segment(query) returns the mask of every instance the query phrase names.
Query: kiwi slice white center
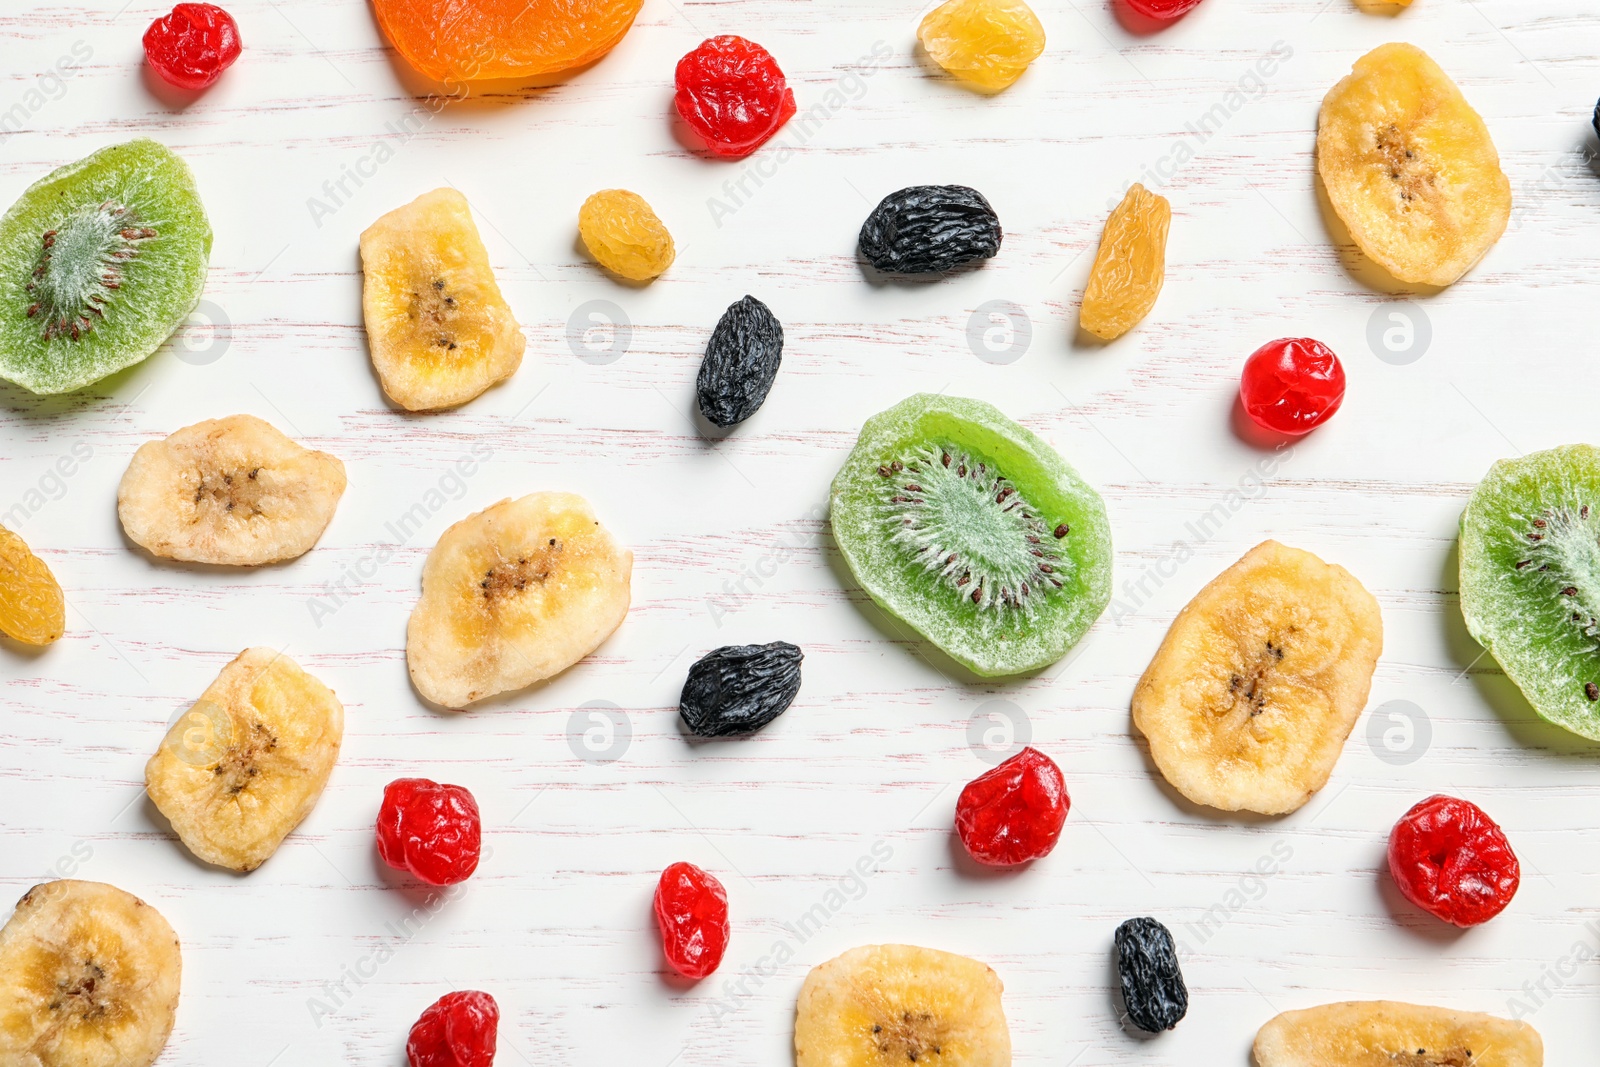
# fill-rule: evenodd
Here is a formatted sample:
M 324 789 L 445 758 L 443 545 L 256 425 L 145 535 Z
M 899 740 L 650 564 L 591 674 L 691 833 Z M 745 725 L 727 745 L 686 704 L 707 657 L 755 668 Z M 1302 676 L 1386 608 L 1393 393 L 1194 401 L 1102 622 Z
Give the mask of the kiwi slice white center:
M 966 598 L 979 608 L 1033 614 L 1040 600 L 1063 588 L 1063 575 L 1070 562 L 1054 545 L 1071 532 L 1064 523 L 1050 530 L 1018 489 L 1002 475 L 953 444 L 942 442 L 920 445 L 905 458 L 880 467 L 881 501 L 894 529 L 889 541 L 936 578 L 953 599 Z
M 124 206 L 108 200 L 97 207 L 86 207 L 65 218 L 56 228 L 43 232 L 37 265 L 26 288 L 33 302 L 25 314 L 42 322 L 42 336 L 46 341 L 65 335 L 75 341 L 93 329 L 96 318 L 104 318 L 106 303 L 123 282 L 123 264 L 139 255 L 139 243 L 158 236 L 156 229 L 140 224 Z
M 1524 582 L 1532 584 L 1541 596 L 1554 602 L 1567 622 L 1587 640 L 1588 652 L 1600 651 L 1600 537 L 1590 523 L 1591 508 L 1585 503 L 1576 509 L 1547 509 L 1538 517 L 1531 519 L 1524 535 L 1528 543 L 1527 555 L 1515 565 Z M 1600 701 L 1600 685 L 1590 681 L 1583 684 L 1584 697 L 1591 702 Z

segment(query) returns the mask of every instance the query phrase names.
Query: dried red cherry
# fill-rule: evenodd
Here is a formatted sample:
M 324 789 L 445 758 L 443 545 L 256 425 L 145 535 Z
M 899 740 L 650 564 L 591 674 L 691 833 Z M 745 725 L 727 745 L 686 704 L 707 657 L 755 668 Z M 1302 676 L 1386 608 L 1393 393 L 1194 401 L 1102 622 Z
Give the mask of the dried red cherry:
M 1128 6 L 1137 12 L 1147 17 L 1163 21 L 1173 20 L 1183 15 L 1198 5 L 1202 0 L 1127 0 Z
M 476 991 L 459 991 L 447 994 L 425 1010 L 411 1029 L 406 1049 L 410 1067 L 492 1067 L 496 1053 L 499 1010 L 496 1001 L 487 993 Z
M 795 97 L 775 59 L 761 46 L 737 35 L 711 37 L 681 59 L 676 67 L 676 107 L 680 116 L 706 143 L 708 150 L 719 157 L 738 159 L 748 155 L 772 136 L 796 111 Z
M 1397 823 L 1389 836 L 1388 859 L 1391 874 L 1406 899 L 1434 916 L 1460 927 L 1476 926 L 1496 916 L 1508 905 L 1520 885 L 1520 865 L 1502 830 L 1482 809 L 1467 801 L 1436 794 L 1414 806 Z
M 1057 844 L 1071 804 L 1059 766 L 1040 751 L 1029 747 L 969 783 L 962 791 L 956 808 L 956 829 L 964 846 L 975 861 L 988 866 L 1012 866 L 1047 856 Z
M 167 15 L 155 20 L 144 33 L 143 41 L 147 62 L 169 83 L 190 90 L 202 89 L 214 83 L 240 55 L 241 45 L 237 24 L 223 8 L 207 3 L 180 3 Z
M 1285 338 L 1263 345 L 1246 360 L 1241 377 L 1240 396 L 1245 411 L 1256 424 L 1270 431 L 1289 436 L 1303 435 L 1324 422 L 1338 410 L 1345 393 L 1345 373 L 1336 355 L 1325 345 L 1311 338 Z
M 675 970 L 690 979 L 701 979 L 715 971 L 723 958 L 730 936 L 728 904 L 725 889 L 713 875 L 690 863 L 677 862 L 663 870 L 654 897 L 654 909 L 662 936 L 664 953 Z
M 432 885 L 451 885 L 466 880 L 478 866 L 481 848 L 481 817 L 473 795 L 462 786 L 444 785 L 420 778 L 405 778 L 392 781 L 385 789 L 377 825 L 379 856 L 391 867 L 408 872 Z

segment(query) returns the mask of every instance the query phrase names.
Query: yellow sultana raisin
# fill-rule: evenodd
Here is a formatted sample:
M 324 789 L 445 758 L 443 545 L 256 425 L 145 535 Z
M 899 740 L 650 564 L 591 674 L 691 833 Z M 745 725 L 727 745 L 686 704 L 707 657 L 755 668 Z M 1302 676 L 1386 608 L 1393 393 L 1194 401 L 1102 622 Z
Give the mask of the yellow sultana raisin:
M 1080 324 L 1085 331 L 1104 340 L 1113 340 L 1129 330 L 1150 312 L 1163 286 L 1166 248 L 1171 213 L 1169 201 L 1135 183 L 1107 221 L 1081 305 Z
M 635 281 L 648 281 L 662 274 L 674 262 L 675 250 L 671 235 L 647 202 L 640 196 L 627 190 L 611 189 L 595 193 L 584 202 L 579 215 L 579 231 L 586 248 L 600 265 L 623 278 Z
M 19 536 L 0 526 L 0 631 L 19 642 L 40 646 L 47 645 L 58 639 L 64 631 L 64 599 L 61 588 L 45 563 L 33 553 Z
M 1045 31 L 1033 11 L 1021 0 L 950 0 L 929 13 L 919 26 L 918 37 L 930 57 L 950 74 L 984 91 L 997 92 L 1011 85 L 1045 49 Z

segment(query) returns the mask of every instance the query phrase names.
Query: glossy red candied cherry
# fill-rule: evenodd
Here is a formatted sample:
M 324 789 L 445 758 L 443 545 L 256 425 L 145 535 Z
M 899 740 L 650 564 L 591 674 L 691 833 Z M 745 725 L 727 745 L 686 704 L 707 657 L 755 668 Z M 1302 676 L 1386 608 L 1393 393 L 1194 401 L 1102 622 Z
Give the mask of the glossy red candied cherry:
M 1391 875 L 1407 900 L 1438 918 L 1463 928 L 1478 925 L 1496 916 L 1509 904 L 1520 884 L 1520 865 L 1502 829 L 1479 807 L 1465 800 L 1437 795 L 1416 804 L 1396 823 L 1389 838 L 1388 859 Z
M 672 967 L 686 977 L 698 980 L 714 972 L 724 956 L 730 937 L 728 900 L 724 888 L 714 876 L 689 862 L 677 862 L 663 870 L 655 893 L 653 906 L 662 937 L 664 953 Z
M 460 991 L 447 994 L 425 1010 L 411 1029 L 406 1049 L 410 1067 L 492 1067 L 496 1054 L 499 1011 L 496 1001 L 487 993 L 476 991 Z
M 1071 804 L 1060 768 L 1045 754 L 1029 746 L 968 784 L 957 799 L 956 828 L 961 841 L 974 860 L 988 866 L 1015 866 L 1050 854 L 1058 841 Z
M 1202 0 L 1126 0 L 1128 6 L 1140 14 L 1150 18 L 1165 21 L 1177 19 L 1198 5 Z
M 1336 355 L 1325 344 L 1310 338 L 1286 338 L 1264 344 L 1246 360 L 1241 376 L 1240 397 L 1245 412 L 1259 427 L 1284 435 L 1297 436 L 1305 434 L 1323 423 L 1338 410 L 1345 393 L 1345 373 Z
M 386 787 L 376 829 L 380 856 L 392 868 L 408 872 L 431 885 L 452 885 L 464 881 L 477 869 L 481 851 L 481 818 L 475 799 L 465 787 L 441 784 L 422 778 L 397 778 Z
M 148 64 L 167 82 L 184 89 L 199 90 L 212 85 L 241 54 L 241 41 L 236 22 L 225 10 L 212 4 L 200 3 L 180 3 L 167 15 L 156 19 L 144 34 L 143 43 Z
M 675 106 L 681 118 L 705 141 L 709 151 L 719 157 L 735 159 L 750 155 L 796 113 L 795 97 L 774 57 L 762 46 L 737 35 L 712 37 L 681 58 L 675 72 Z

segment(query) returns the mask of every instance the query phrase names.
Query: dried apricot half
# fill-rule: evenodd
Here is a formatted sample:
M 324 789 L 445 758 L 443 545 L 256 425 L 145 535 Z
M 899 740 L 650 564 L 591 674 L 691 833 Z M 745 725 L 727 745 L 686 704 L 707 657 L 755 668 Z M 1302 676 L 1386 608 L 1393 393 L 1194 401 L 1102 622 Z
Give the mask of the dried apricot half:
M 1362 251 L 1401 282 L 1446 286 L 1462 277 L 1504 233 L 1511 211 L 1510 186 L 1485 123 L 1449 77 L 1423 50 L 1408 44 L 1390 42 L 1359 58 L 1351 72 L 1328 93 L 1321 107 L 1317 140 L 1318 170 L 1333 207 Z
M 471 0 L 372 0 L 378 23 L 398 51 L 420 72 L 436 80 L 466 82 L 557 73 L 585 65 L 606 55 L 630 29 L 644 0 Z

